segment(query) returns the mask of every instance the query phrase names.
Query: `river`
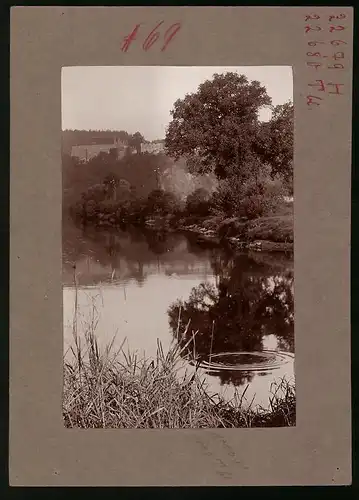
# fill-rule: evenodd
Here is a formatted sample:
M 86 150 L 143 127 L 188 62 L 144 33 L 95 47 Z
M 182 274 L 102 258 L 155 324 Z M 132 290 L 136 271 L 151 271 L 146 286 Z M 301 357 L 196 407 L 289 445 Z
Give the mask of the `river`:
M 67 356 L 73 339 L 72 333 L 75 298 L 77 296 L 78 330 L 81 336 L 91 321 L 96 324 L 96 333 L 100 347 L 104 347 L 114 339 L 114 350 L 125 342 L 123 347 L 150 357 L 155 356 L 158 338 L 166 352 L 172 342 L 181 342 L 184 346 L 195 332 L 195 339 L 190 351 L 202 360 L 200 371 L 205 377 L 210 391 L 232 397 L 235 388 L 240 391 L 246 389 L 246 400 L 268 407 L 271 383 L 284 377 L 288 380 L 294 380 L 294 326 L 293 257 L 280 253 L 267 254 L 260 252 L 234 252 L 226 248 L 200 243 L 195 237 L 182 234 L 163 234 L 133 229 L 115 231 L 77 228 L 72 222 L 66 221 L 63 228 L 63 295 L 64 349 Z M 191 367 L 191 353 L 183 363 Z

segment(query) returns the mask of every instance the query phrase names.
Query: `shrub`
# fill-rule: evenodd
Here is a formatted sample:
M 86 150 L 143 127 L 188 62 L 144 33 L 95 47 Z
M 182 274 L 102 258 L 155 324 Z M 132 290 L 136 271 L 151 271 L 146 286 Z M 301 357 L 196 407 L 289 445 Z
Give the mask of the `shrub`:
M 260 219 L 251 221 L 248 225 L 247 233 L 250 240 L 268 240 L 280 243 L 292 243 L 294 239 L 293 222 L 293 216 L 276 216 L 274 217 L 267 217 Z
M 198 188 L 191 193 L 187 196 L 186 205 L 186 210 L 189 215 L 195 214 L 201 216 L 205 216 L 209 215 L 210 211 L 210 194 L 206 190 L 202 188 Z
M 223 220 L 221 224 L 219 225 L 218 229 L 218 233 L 220 238 L 224 238 L 237 237 L 244 238 L 246 235 L 247 227 L 247 223 L 240 221 L 237 217 Z
M 259 174 L 243 181 L 235 177 L 221 182 L 218 189 L 214 194 L 212 198 L 212 211 L 216 214 L 223 214 L 227 216 L 234 216 L 252 219 L 264 216 L 274 212 L 283 202 L 283 186 L 281 181 L 272 179 L 268 174 Z
M 92 186 L 87 190 L 88 191 L 83 192 L 81 198 L 86 202 L 92 200 L 99 203 L 100 202 L 106 199 L 106 194 L 107 196 L 106 190 L 104 184 L 96 184 Z
M 98 215 L 99 211 L 99 204 L 94 200 L 90 200 L 84 203 L 83 206 L 83 210 L 85 215 L 87 219 L 93 219 Z
M 179 206 L 178 200 L 174 194 L 170 192 L 167 192 L 161 189 L 155 189 L 148 195 L 147 202 L 147 210 L 149 214 L 158 215 L 168 215 L 173 213 L 178 210 Z

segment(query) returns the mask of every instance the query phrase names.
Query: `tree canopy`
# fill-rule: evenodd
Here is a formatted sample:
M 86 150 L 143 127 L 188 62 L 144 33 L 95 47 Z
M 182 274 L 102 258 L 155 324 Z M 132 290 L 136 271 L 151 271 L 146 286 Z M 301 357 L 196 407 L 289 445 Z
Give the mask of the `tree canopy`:
M 274 173 L 283 174 L 292 169 L 293 121 L 293 108 L 290 103 L 273 108 L 265 87 L 257 81 L 250 82 L 245 76 L 232 72 L 222 74 L 215 74 L 212 80 L 208 80 L 199 86 L 198 91 L 176 101 L 171 112 L 172 118 L 166 134 L 165 145 L 167 154 L 176 159 L 184 156 L 192 173 L 215 173 L 220 180 L 233 176 L 246 177 L 251 169 L 256 169 L 260 163 L 269 163 Z M 258 113 L 264 107 L 270 107 L 273 111 L 272 119 L 267 123 L 259 122 Z
M 294 128 L 294 108 L 292 103 L 289 102 L 282 105 L 278 105 L 273 108 L 273 112 L 271 120 L 262 124 L 260 130 L 260 135 L 256 144 L 256 151 L 260 158 L 271 166 L 273 175 L 279 174 L 286 182 L 290 186 L 292 185 L 293 175 Z

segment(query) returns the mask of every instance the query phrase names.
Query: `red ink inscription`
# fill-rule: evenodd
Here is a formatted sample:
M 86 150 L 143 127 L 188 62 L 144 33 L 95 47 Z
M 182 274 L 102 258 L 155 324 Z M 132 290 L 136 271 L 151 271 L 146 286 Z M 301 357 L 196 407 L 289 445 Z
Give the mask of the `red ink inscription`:
M 343 13 L 342 13 L 338 15 L 330 15 L 329 18 L 329 22 L 330 22 L 335 19 L 340 20 L 347 18 L 345 17 L 347 16 Z
M 340 63 L 336 63 L 336 64 L 329 66 L 328 65 L 328 69 L 344 69 L 344 65 Z
M 315 46 L 319 44 L 325 44 L 325 42 L 323 41 L 311 41 L 307 43 L 309 44 L 307 45 L 311 46 Z
M 122 44 L 121 50 L 125 52 L 127 52 L 130 45 L 136 38 L 136 36 L 140 26 L 140 24 L 137 24 L 132 32 L 128 35 L 124 37 L 123 46 Z
M 321 92 L 327 92 L 326 87 L 323 80 L 315 80 L 316 83 L 307 84 L 309 85 L 307 86 L 316 87 L 317 87 L 316 91 Z M 329 82 L 328 81 L 327 86 L 334 86 L 336 90 L 332 91 L 333 92 L 328 91 L 329 94 L 333 94 L 342 95 L 339 87 L 343 86 L 345 84 L 341 84 Z
M 337 46 L 341 44 L 345 44 L 346 46 L 347 42 L 340 40 L 333 40 L 329 43 L 331 43 L 331 45 Z
M 305 16 L 305 20 L 306 22 L 310 20 L 316 20 L 320 19 L 320 16 L 316 14 L 310 14 Z
M 335 87 L 335 91 L 333 92 L 328 92 L 329 94 L 333 94 L 342 95 L 341 91 L 340 93 L 340 88 L 338 87 L 341 87 L 345 84 L 331 83 L 331 82 L 326 85 L 334 86 Z
M 307 104 L 308 106 L 312 105 L 316 105 L 318 106 L 321 104 L 318 102 L 313 99 L 322 100 L 322 98 L 318 96 L 307 95 Z
M 160 35 L 159 32 L 155 31 L 165 22 L 163 21 L 162 21 L 153 29 L 145 40 L 142 46 L 145 51 L 149 50 L 149 49 L 158 39 Z
M 318 87 L 317 90 L 321 92 L 325 92 L 325 88 L 324 81 L 322 80 L 316 80 L 314 81 L 318 83 L 307 84 L 312 87 Z
M 305 32 L 308 33 L 310 31 L 320 31 L 323 29 L 319 26 L 313 26 L 315 27 L 307 25 L 306 27 L 305 25 Z
M 321 53 L 319 52 L 314 52 L 316 53 L 311 52 L 307 52 L 306 55 L 309 57 L 322 57 Z
M 346 29 L 346 27 L 340 25 L 336 26 L 332 26 L 334 25 L 330 26 L 329 31 L 329 32 L 333 33 L 331 32 L 337 31 L 341 31 Z
M 325 69 L 335 70 L 343 70 L 344 66 L 340 60 L 344 59 L 345 55 L 343 51 L 338 51 L 328 55 L 323 54 L 312 49 L 314 52 L 306 51 L 306 57 L 319 59 L 330 58 Z M 342 95 L 342 87 L 345 85 L 341 83 L 326 82 L 321 79 L 317 79 L 307 85 L 313 88 L 314 92 L 338 95 Z M 333 33 L 345 30 L 346 26 L 337 24 L 341 20 L 346 19 L 346 15 L 342 13 L 338 15 L 331 15 L 327 17 L 329 24 L 328 28 L 328 32 Z M 308 23 L 304 28 L 306 33 L 313 32 L 319 32 L 324 29 L 319 25 L 309 24 L 313 21 L 321 19 L 319 15 L 313 13 L 305 16 L 305 22 Z M 311 40 L 306 43 L 310 47 L 317 47 L 317 51 L 323 43 L 324 45 L 328 42 L 334 47 L 341 45 L 347 45 L 347 42 L 340 40 Z M 319 106 L 323 98 L 316 95 L 311 94 L 306 96 L 308 109 L 312 109 Z M 323 63 L 317 60 L 310 60 L 306 62 L 307 67 L 314 68 L 316 71 L 323 66 Z
M 143 50 L 147 51 L 157 42 L 160 37 L 160 33 L 157 29 L 165 22 L 161 20 L 155 27 L 148 35 L 143 42 L 142 45 Z M 161 48 L 161 51 L 165 51 L 168 45 L 177 33 L 181 28 L 181 23 L 175 23 L 166 30 L 164 37 L 164 42 Z M 137 34 L 141 24 L 138 24 L 130 34 L 124 37 L 123 44 L 121 48 L 122 51 L 127 52 L 132 42 L 137 39 Z
M 162 48 L 161 47 L 161 51 L 164 51 L 169 43 L 180 29 L 181 27 L 180 23 L 174 23 L 165 33 L 164 38 L 165 42 Z
M 317 70 L 319 70 L 317 69 L 323 65 L 321 63 L 313 62 L 307 62 L 307 64 L 306 62 L 307 66 L 313 67 Z

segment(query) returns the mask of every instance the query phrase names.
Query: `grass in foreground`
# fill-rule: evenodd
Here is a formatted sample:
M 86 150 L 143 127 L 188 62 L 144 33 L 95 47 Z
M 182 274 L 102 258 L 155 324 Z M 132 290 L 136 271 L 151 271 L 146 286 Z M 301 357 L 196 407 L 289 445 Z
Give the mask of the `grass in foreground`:
M 244 394 L 236 394 L 232 401 L 226 401 L 220 396 L 212 397 L 207 394 L 205 384 L 196 371 L 194 374 L 179 376 L 178 371 L 182 353 L 178 346 L 173 345 L 165 355 L 159 342 L 156 359 L 139 359 L 136 355 L 126 354 L 121 347 L 120 353 L 111 353 L 112 349 L 111 345 L 101 353 L 93 331 L 85 333 L 85 350 L 77 339 L 73 350 L 74 360 L 70 363 L 64 360 L 63 416 L 65 426 L 71 428 L 227 428 L 250 427 L 278 427 L 295 425 L 296 404 L 295 387 L 284 380 L 273 386 L 270 409 L 244 405 Z

